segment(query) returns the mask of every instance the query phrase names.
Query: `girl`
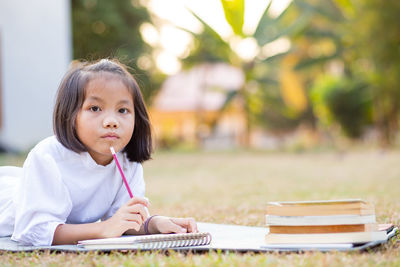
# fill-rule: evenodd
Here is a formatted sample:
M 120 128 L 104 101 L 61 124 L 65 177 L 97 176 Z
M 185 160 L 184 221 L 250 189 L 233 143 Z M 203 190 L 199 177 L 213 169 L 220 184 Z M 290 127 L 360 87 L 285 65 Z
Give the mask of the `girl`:
M 73 244 L 80 240 L 96 238 L 117 237 L 123 234 L 137 234 L 197 232 L 196 222 L 190 218 L 170 218 L 162 216 L 147 216 L 148 201 L 144 198 L 145 186 L 141 162 L 150 159 L 152 143 L 148 114 L 139 88 L 136 82 L 123 65 L 116 61 L 104 59 L 97 62 L 80 66 L 67 73 L 59 87 L 53 117 L 55 135 L 42 141 L 31 150 L 22 168 L 12 167 L 0 167 L 0 236 L 12 235 L 11 239 L 27 245 Z M 110 146 L 114 147 L 134 196 L 130 199 L 110 151 Z

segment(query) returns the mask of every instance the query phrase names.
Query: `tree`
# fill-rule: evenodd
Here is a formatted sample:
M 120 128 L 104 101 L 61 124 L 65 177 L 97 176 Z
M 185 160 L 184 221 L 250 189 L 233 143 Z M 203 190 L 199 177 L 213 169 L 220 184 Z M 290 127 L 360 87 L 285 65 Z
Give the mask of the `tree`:
M 295 17 L 288 7 L 280 16 L 273 18 L 269 13 L 270 3 L 263 14 L 255 32 L 251 35 L 247 35 L 243 32 L 244 0 L 221 0 L 224 10 L 226 19 L 232 28 L 236 39 L 247 40 L 255 40 L 259 49 L 258 54 L 252 59 L 242 59 L 231 47 L 229 40 L 225 40 L 209 25 L 198 16 L 192 13 L 203 25 L 204 30 L 201 34 L 191 33 L 195 40 L 195 48 L 187 59 L 183 61 L 186 67 L 191 66 L 196 62 L 207 62 L 224 61 L 243 70 L 245 74 L 245 83 L 241 89 L 227 95 L 224 107 L 228 106 L 230 101 L 238 97 L 241 101 L 247 120 L 247 136 L 252 126 L 258 125 L 274 131 L 285 131 L 293 129 L 302 121 L 310 117 L 309 109 L 303 85 L 297 74 L 292 71 L 294 62 L 290 54 L 291 50 L 268 56 L 263 55 L 262 48 L 284 36 L 295 34 L 304 27 L 311 16 L 311 9 Z M 286 64 L 286 68 L 281 69 L 282 63 Z
M 400 21 L 398 15 L 400 12 L 400 1 L 357 0 L 354 9 L 354 17 L 350 22 L 349 34 L 353 36 L 354 53 L 357 60 L 353 62 L 352 68 L 366 78 L 373 88 L 374 92 L 374 117 L 375 123 L 381 134 L 381 140 L 384 145 L 389 145 L 394 142 L 399 129 L 400 101 Z
M 317 80 L 319 76 L 326 75 L 326 67 L 333 61 L 339 62 L 343 66 L 342 81 L 336 83 L 336 89 L 332 88 L 332 83 L 327 82 L 331 96 L 344 93 L 343 85 L 354 89 L 354 94 L 359 96 L 351 102 L 347 102 L 354 110 L 364 105 L 372 105 L 373 123 L 381 134 L 381 140 L 384 145 L 388 145 L 394 142 L 398 129 L 400 94 L 400 54 L 399 50 L 400 40 L 400 21 L 397 16 L 400 11 L 400 3 L 395 1 L 363 0 L 344 0 L 328 1 L 294 0 L 302 7 L 310 7 L 315 11 L 313 19 L 300 36 L 293 36 L 292 41 L 303 53 L 303 57 L 296 67 L 297 71 L 306 71 L 313 76 L 312 80 Z M 369 118 L 371 112 L 358 112 L 354 114 L 349 114 L 348 117 L 365 125 L 372 124 Z M 363 125 L 353 123 L 342 124 L 346 121 L 340 109 L 331 110 L 332 114 L 336 113 L 337 122 L 344 128 L 353 127 L 363 127 Z M 361 134 L 358 129 L 353 129 L 349 132 L 353 137 Z M 332 47 L 330 53 L 322 53 L 324 46 Z M 330 102 L 334 99 L 341 102 L 346 101 L 339 97 L 331 97 Z M 315 47 L 317 47 L 320 55 L 315 56 Z M 339 107 L 343 103 L 337 103 L 333 106 Z M 354 118 L 355 114 L 365 117 Z M 317 87 L 322 88 L 320 81 Z M 372 108 L 364 106 L 364 110 Z M 333 90 L 338 90 L 334 94 Z
M 344 8 L 332 0 L 319 1 L 305 0 L 295 0 L 294 10 L 297 14 L 303 12 L 304 8 L 311 9 L 313 14 L 312 18 L 299 34 L 290 36 L 293 47 L 299 59 L 294 67 L 295 71 L 301 75 L 310 89 L 308 90 L 313 110 L 313 115 L 317 117 L 316 124 L 320 130 L 330 134 L 335 133 L 332 129 L 340 128 L 343 134 L 353 139 L 360 138 L 367 126 L 371 126 L 371 98 L 370 87 L 363 76 L 357 75 L 351 67 L 354 57 L 353 45 L 348 41 L 354 39 L 349 33 L 349 19 L 345 14 Z
M 138 64 L 138 60 L 142 55 L 151 52 L 150 48 L 143 41 L 139 29 L 142 23 L 149 21 L 150 19 L 147 9 L 139 4 L 139 1 L 122 0 L 118 1 L 96 0 L 72 0 L 72 21 L 73 43 L 73 55 L 74 59 L 93 60 L 106 57 L 115 57 L 130 67 L 132 72 L 139 83 L 145 98 L 148 99 L 154 92 L 158 86 L 151 86 L 148 74 L 145 70 L 139 68 Z

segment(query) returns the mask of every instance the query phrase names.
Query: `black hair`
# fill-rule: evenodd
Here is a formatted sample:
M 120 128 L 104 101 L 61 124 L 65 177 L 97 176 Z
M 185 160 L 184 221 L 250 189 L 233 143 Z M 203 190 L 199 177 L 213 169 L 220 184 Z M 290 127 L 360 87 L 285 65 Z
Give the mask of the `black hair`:
M 90 80 L 102 73 L 109 73 L 120 77 L 125 86 L 129 89 L 132 94 L 134 103 L 135 125 L 132 136 L 129 142 L 123 150 L 130 161 L 141 162 L 151 159 L 152 147 L 151 126 L 148 114 L 142 94 L 138 85 L 135 79 L 128 71 L 126 66 L 114 59 L 102 59 L 92 63 L 79 63 L 65 75 L 58 89 L 56 101 L 53 116 L 53 127 L 57 140 L 67 148 L 78 153 L 87 151 L 87 149 L 80 140 L 77 134 L 75 125 L 77 116 L 79 111 L 82 107 L 85 97 L 85 89 Z

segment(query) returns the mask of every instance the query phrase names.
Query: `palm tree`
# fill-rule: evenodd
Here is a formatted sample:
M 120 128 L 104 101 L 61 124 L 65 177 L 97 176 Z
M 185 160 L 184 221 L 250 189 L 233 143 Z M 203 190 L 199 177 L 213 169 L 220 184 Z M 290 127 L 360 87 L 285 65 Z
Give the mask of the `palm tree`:
M 247 130 L 245 145 L 249 145 L 249 135 L 253 126 L 259 126 L 277 131 L 284 131 L 293 129 L 307 116 L 309 109 L 303 84 L 293 69 L 298 60 L 291 55 L 291 49 L 273 54 L 268 50 L 268 46 L 278 40 L 282 41 L 282 37 L 293 35 L 303 30 L 310 21 L 313 11 L 311 7 L 303 7 L 303 12 L 297 16 L 293 16 L 292 5 L 298 5 L 293 2 L 277 17 L 272 17 L 269 13 L 272 1 L 267 6 L 254 33 L 248 36 L 243 32 L 244 12 L 244 0 L 221 0 L 227 21 L 232 28 L 235 38 L 245 42 L 256 42 L 257 51 L 253 58 L 242 58 L 232 47 L 230 41 L 224 39 L 209 25 L 203 19 L 193 12 L 191 13 L 203 24 L 204 32 L 197 34 L 189 31 L 194 37 L 196 45 L 190 56 L 183 61 L 185 67 L 190 67 L 200 62 L 226 62 L 243 70 L 245 77 L 245 84 L 238 91 L 229 91 L 223 109 L 227 107 L 233 99 L 239 98 L 246 118 Z

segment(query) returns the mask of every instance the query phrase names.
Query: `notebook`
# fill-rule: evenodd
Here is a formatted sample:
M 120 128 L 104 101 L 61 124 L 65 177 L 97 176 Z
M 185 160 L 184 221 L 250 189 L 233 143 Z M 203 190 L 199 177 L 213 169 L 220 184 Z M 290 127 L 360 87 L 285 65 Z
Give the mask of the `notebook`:
M 210 233 L 206 232 L 202 232 L 200 233 L 169 234 L 159 234 L 136 236 L 124 236 L 116 238 L 94 239 L 87 240 L 83 240 L 78 242 L 78 246 L 82 247 L 86 249 L 143 249 L 147 250 L 172 248 L 181 247 L 185 247 L 206 245 L 210 244 L 212 238 Z

